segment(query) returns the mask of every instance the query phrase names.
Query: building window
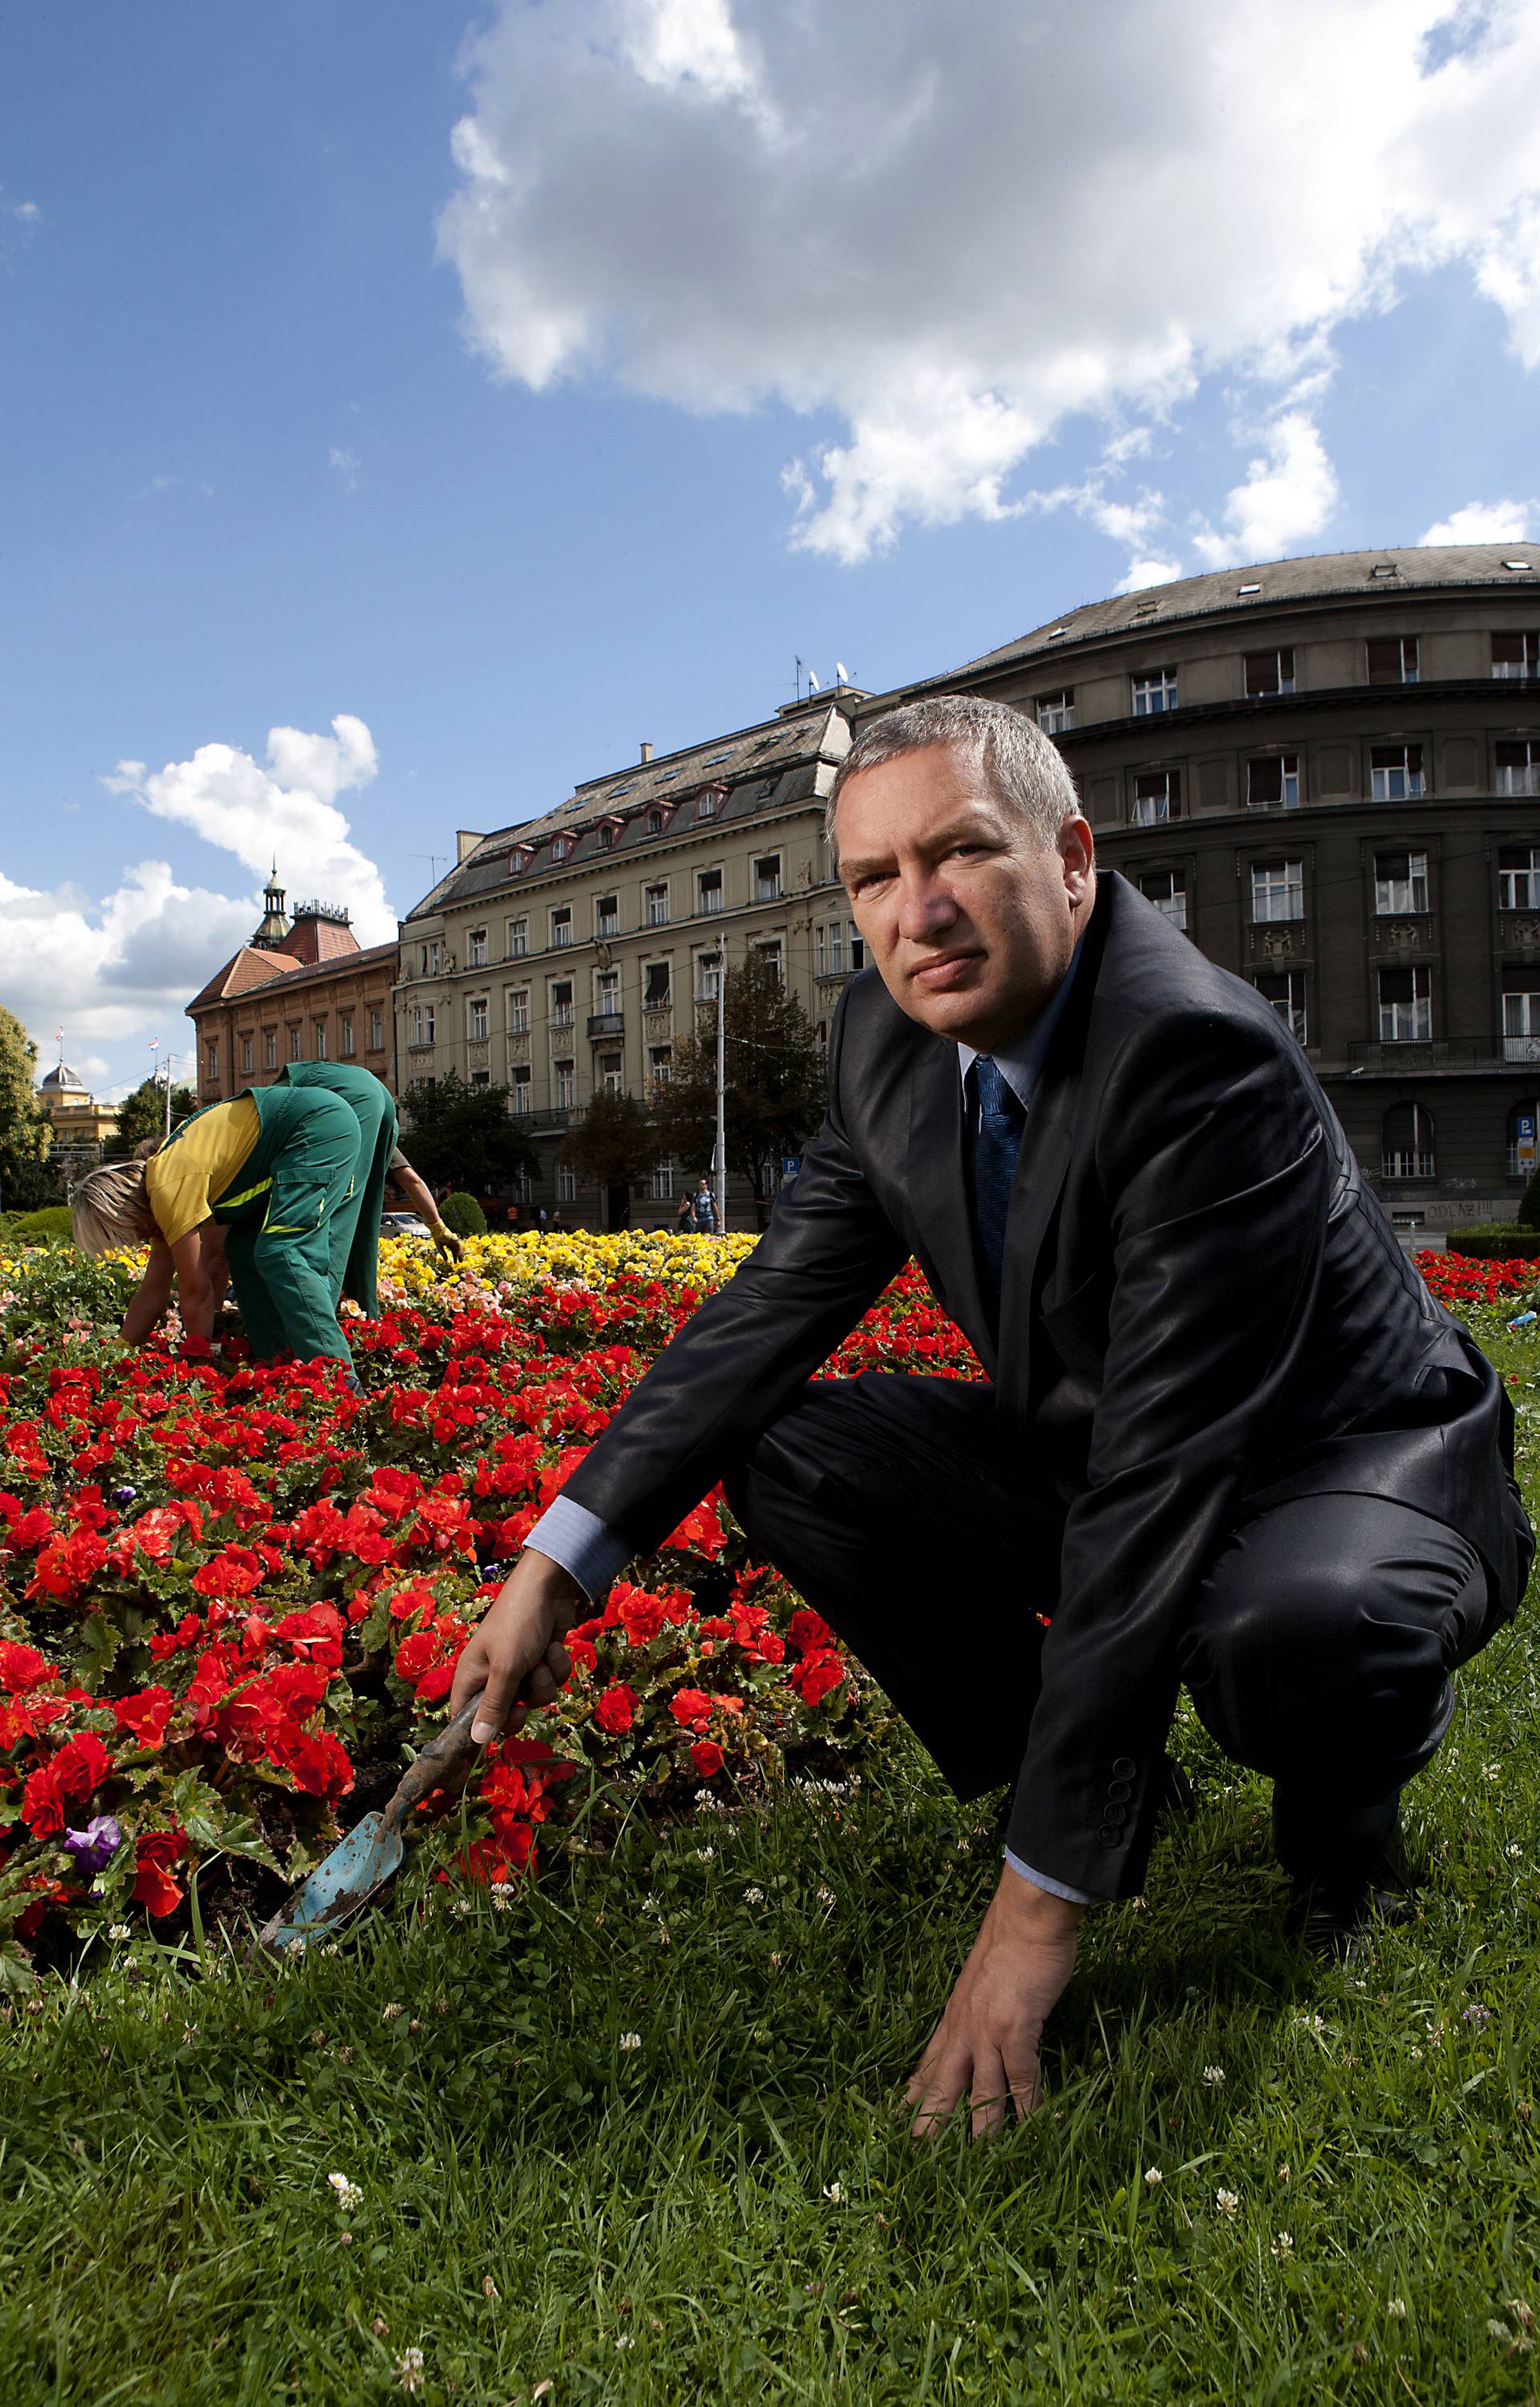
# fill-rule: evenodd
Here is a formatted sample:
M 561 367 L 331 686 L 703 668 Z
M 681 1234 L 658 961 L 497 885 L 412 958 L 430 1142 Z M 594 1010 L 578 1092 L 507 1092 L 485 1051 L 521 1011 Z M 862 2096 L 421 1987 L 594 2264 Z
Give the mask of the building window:
M 1252 981 L 1257 990 L 1285 1022 L 1299 1044 L 1304 1047 L 1308 1041 L 1306 972 L 1295 969 L 1280 972 L 1257 973 Z
M 1133 716 L 1155 715 L 1178 708 L 1178 675 L 1175 668 L 1147 672 L 1131 679 Z
M 1502 847 L 1499 851 L 1498 899 L 1500 910 L 1540 910 L 1540 847 Z
M 483 928 L 469 932 L 467 939 L 467 966 L 486 966 L 488 959 L 487 929 Z
M 828 925 L 827 935 L 828 940 L 827 952 L 828 974 L 832 976 L 843 976 L 845 967 L 844 957 L 844 940 L 845 929 L 843 921 L 837 921 Z
M 1180 815 L 1180 772 L 1171 769 L 1136 776 L 1130 813 L 1131 823 L 1137 827 L 1162 824 Z
M 1259 698 L 1278 694 L 1292 694 L 1295 690 L 1294 650 L 1292 647 L 1245 653 L 1243 660 L 1244 692 L 1248 698 Z
M 1429 909 L 1428 856 L 1420 852 L 1378 852 L 1374 859 L 1375 915 L 1426 914 Z
M 712 787 L 703 790 L 697 798 L 697 819 L 702 820 L 712 819 L 717 816 L 724 790 Z
M 651 1177 L 651 1199 L 656 1202 L 665 1203 L 673 1201 L 675 1190 L 676 1162 L 670 1156 L 654 1168 Z
M 698 1003 L 713 1003 L 717 997 L 720 956 L 713 953 L 698 955 L 696 961 L 696 999 Z
M 772 903 L 782 898 L 782 867 L 780 855 L 756 859 L 755 865 L 755 901 L 760 904 Z
M 1424 791 L 1422 760 L 1422 747 L 1419 744 L 1378 745 L 1371 748 L 1371 799 L 1380 802 L 1397 801 L 1420 797 Z
M 712 914 L 721 910 L 723 904 L 723 874 L 719 869 L 698 873 L 697 881 L 698 897 L 697 905 L 699 914 Z
M 780 938 L 756 943 L 754 949 L 760 961 L 773 970 L 778 982 L 784 979 L 783 947 Z
M 1162 869 L 1141 872 L 1137 880 L 1139 891 L 1179 929 L 1185 932 L 1188 924 L 1184 871 L 1178 869 Z
M 1073 729 L 1076 724 L 1074 690 L 1066 689 L 1056 692 L 1037 697 L 1035 706 L 1038 728 L 1052 736 Z
M 650 1010 L 668 1008 L 671 1004 L 671 964 L 666 961 L 647 963 L 644 970 L 643 1008 Z
M 572 851 L 574 839 L 570 835 L 559 835 L 551 841 L 551 856 L 554 863 L 565 863 Z
M 1419 682 L 1419 639 L 1414 636 L 1368 639 L 1365 646 L 1367 680 L 1372 685 L 1410 684 Z
M 369 1040 L 369 1050 L 383 1050 L 383 1017 L 380 1009 L 372 1009 L 370 1013 Z
M 1506 1145 L 1507 1152 L 1506 1166 L 1508 1176 L 1533 1177 L 1536 1168 L 1537 1137 L 1540 1133 L 1540 1100 L 1531 1097 L 1513 1105 L 1507 1116 Z
M 623 1057 L 615 1052 L 600 1056 L 599 1061 L 600 1081 L 602 1091 L 609 1095 L 619 1095 L 624 1089 Z
M 353 1017 L 345 1013 L 340 1019 L 340 1051 L 343 1059 L 349 1060 L 356 1057 L 356 1047 Z
M 206 1041 L 205 1051 L 205 1076 L 211 1080 L 217 1080 L 219 1076 L 219 1038 L 211 1038 Z
M 572 910 L 570 906 L 563 906 L 550 910 L 550 942 L 552 947 L 559 948 L 570 946 L 572 940 Z
M 599 841 L 601 848 L 613 848 L 615 842 L 617 830 L 615 821 L 606 820 L 601 822 L 599 828 Z
M 644 894 L 646 924 L 651 927 L 666 926 L 670 921 L 670 889 L 666 881 L 646 886 Z
M 1435 1175 L 1434 1122 L 1429 1111 L 1416 1103 L 1402 1103 L 1392 1107 L 1385 1116 L 1383 1124 L 1381 1175 L 1386 1180 L 1433 1179 Z
M 571 1165 L 564 1162 L 558 1165 L 557 1189 L 558 1201 L 562 1203 L 572 1203 L 576 1201 L 579 1189 L 576 1172 Z
M 1495 790 L 1499 795 L 1540 797 L 1540 742 L 1531 739 L 1498 741 L 1495 747 Z
M 328 1031 L 326 1021 L 317 1020 L 313 1023 L 314 1034 L 314 1047 L 313 1059 L 318 1061 L 325 1061 L 328 1058 Z
M 485 1068 L 472 1071 L 470 1082 L 473 1088 L 487 1087 L 490 1083 L 490 1071 Z
M 526 844 L 511 847 L 508 858 L 510 873 L 518 875 L 528 868 L 533 853 L 533 847 Z
M 1300 801 L 1299 755 L 1291 754 L 1253 758 L 1247 762 L 1247 802 L 1249 807 L 1264 809 L 1291 809 L 1298 807 Z
M 665 1044 L 649 1047 L 648 1058 L 649 1078 L 655 1084 L 666 1083 L 671 1078 L 672 1058 L 672 1045 Z
M 529 947 L 529 921 L 527 916 L 509 919 L 506 924 L 506 958 L 519 958 L 526 954 Z
M 853 923 L 850 929 L 850 958 L 853 972 L 859 972 L 866 967 L 866 951 L 865 941 Z
M 613 895 L 600 899 L 596 904 L 596 937 L 602 939 L 616 936 L 619 931 L 618 899 Z
M 1295 921 L 1305 918 L 1302 861 L 1278 861 L 1253 863 L 1250 872 L 1252 922 Z
M 526 1116 L 531 1108 L 532 1073 L 528 1063 L 514 1066 L 511 1074 L 512 1107 L 516 1116 Z
M 530 1025 L 530 994 L 529 990 L 509 990 L 507 997 L 507 1025 L 509 1033 L 528 1034 Z
M 647 832 L 651 836 L 662 833 L 665 823 L 665 814 L 659 807 L 649 810 L 647 817 Z
M 555 1027 L 569 1027 L 574 1024 L 573 987 L 570 981 L 552 985 L 550 991 L 550 1024 Z
M 264 1066 L 269 1070 L 276 1070 L 277 1065 L 277 1038 L 276 1031 L 267 1031 L 264 1035 Z
M 468 1020 L 467 1033 L 469 1040 L 479 1041 L 487 1039 L 489 1033 L 487 999 L 484 997 L 468 1001 Z
M 421 975 L 435 976 L 441 975 L 442 960 L 442 944 L 440 940 L 432 940 L 423 944 L 420 948 L 421 961 Z
M 1504 1055 L 1505 1061 L 1519 1062 L 1540 1061 L 1540 991 L 1518 990 L 1505 992 L 1503 996 Z
M 1491 638 L 1491 673 L 1494 677 L 1510 678 L 1540 676 L 1540 633 L 1494 634 Z
M 297 1062 L 303 1059 L 303 1032 L 299 1023 L 289 1023 L 289 1060 Z
M 553 1065 L 556 1108 L 566 1110 L 573 1107 L 575 1095 L 574 1064 L 571 1058 L 555 1061 Z
M 616 1014 L 620 1008 L 618 971 L 609 970 L 596 974 L 594 987 L 596 1013 L 602 1015 Z
M 253 1068 L 253 1047 L 251 1035 L 245 1035 L 240 1039 L 241 1047 L 242 1067 L 244 1072 L 250 1073 Z
M 1378 1031 L 1381 1043 L 1430 1042 L 1433 1036 L 1431 971 L 1426 967 L 1382 968 L 1378 975 Z

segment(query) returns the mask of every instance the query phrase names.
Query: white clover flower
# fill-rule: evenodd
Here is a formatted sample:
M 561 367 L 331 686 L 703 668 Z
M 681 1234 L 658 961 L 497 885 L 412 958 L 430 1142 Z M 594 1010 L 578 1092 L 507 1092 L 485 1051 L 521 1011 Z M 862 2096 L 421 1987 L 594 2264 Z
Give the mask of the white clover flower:
M 821 1885 L 816 1892 L 817 1901 L 830 1907 L 837 1902 L 835 1892 L 826 1885 Z
M 1396 2296 L 1391 2298 L 1387 2302 L 1387 2313 L 1395 2320 L 1405 2319 L 1407 2313 L 1406 2303 L 1404 2299 Z
M 333 2171 L 328 2177 L 328 2182 L 334 2193 L 338 2206 L 345 2212 L 350 2212 L 361 2205 L 363 2194 L 361 2188 L 356 2185 L 345 2174 Z
M 823 2195 L 833 2203 L 840 2204 L 844 2202 L 844 2195 L 841 2183 L 837 2180 L 824 2186 Z
M 1271 2253 L 1279 2263 L 1290 2261 L 1293 2256 L 1293 2243 L 1292 2234 L 1286 2230 L 1280 2230 L 1271 2243 Z
M 756 1905 L 765 1902 L 765 1892 L 757 1887 L 752 1887 L 744 1892 L 744 1903 L 751 1905 Z
M 1155 2167 L 1148 2168 L 1143 2176 L 1146 2186 L 1152 2190 L 1162 2185 L 1164 2176 L 1160 2169 Z
M 396 2363 L 396 2371 L 401 2386 L 408 2392 L 415 2392 L 422 2386 L 425 2366 L 425 2357 L 421 2347 L 409 2347 L 403 2351 Z
M 133 1934 L 131 1927 L 123 1923 L 116 1923 L 109 1927 L 107 1935 L 110 1940 L 116 1942 L 125 1942 L 132 1940 Z
M 495 1911 L 505 1912 L 511 1908 L 515 1892 L 514 1884 L 506 1882 L 493 1882 L 490 1887 L 491 1902 Z
M 643 2044 L 641 2033 L 634 2031 L 626 2031 L 620 2035 L 618 2044 L 621 2052 L 630 2052 L 640 2049 Z
M 386 2021 L 393 2021 L 400 2018 L 404 2010 L 401 2003 L 392 2001 L 386 2004 L 382 2010 L 382 2019 Z
M 1512 2335 L 1509 2327 L 1499 2318 L 1488 2318 L 1486 2327 L 1489 2336 L 1501 2343 L 1511 2342 Z
M 1225 2074 L 1222 2067 L 1215 2065 L 1208 2065 L 1203 2068 L 1202 2080 L 1204 2085 L 1212 2088 L 1224 2086 Z
M 1215 2191 L 1215 2201 L 1217 2210 L 1224 2216 L 1234 2218 L 1240 2203 L 1238 2194 L 1222 2186 Z

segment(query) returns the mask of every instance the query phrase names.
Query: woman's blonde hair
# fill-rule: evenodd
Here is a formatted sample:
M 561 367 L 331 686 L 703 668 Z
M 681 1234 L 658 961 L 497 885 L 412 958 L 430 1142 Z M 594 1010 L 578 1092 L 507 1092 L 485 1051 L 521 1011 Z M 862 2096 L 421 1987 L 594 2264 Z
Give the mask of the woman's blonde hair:
M 155 1236 L 156 1225 L 147 1191 L 144 1161 L 105 1163 L 88 1172 L 76 1185 L 71 1195 L 72 1228 L 76 1245 L 84 1254 L 98 1256 L 115 1248 L 139 1246 Z

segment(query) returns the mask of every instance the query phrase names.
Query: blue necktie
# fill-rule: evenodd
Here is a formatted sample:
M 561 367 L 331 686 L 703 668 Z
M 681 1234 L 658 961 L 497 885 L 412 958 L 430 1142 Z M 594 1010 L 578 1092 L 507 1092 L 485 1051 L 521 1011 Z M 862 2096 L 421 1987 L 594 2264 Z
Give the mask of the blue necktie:
M 1007 1215 L 1027 1114 L 993 1058 L 980 1055 L 971 1065 L 975 1109 L 973 1146 L 973 1195 L 975 1218 L 983 1256 L 992 1280 L 994 1303 L 997 1311 L 1002 1281 Z

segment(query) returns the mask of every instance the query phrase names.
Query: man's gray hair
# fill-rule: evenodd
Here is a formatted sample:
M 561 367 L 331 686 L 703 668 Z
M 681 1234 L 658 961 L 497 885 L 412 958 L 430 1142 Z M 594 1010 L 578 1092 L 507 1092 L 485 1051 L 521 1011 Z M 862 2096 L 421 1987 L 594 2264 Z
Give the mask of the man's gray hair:
M 1053 844 L 1067 820 L 1080 812 L 1081 803 L 1072 777 L 1058 749 L 1027 716 L 1004 703 L 961 694 L 940 694 L 904 705 L 867 726 L 838 769 L 826 806 L 824 831 L 837 862 L 835 819 L 841 793 L 854 776 L 908 753 L 936 746 L 946 746 L 964 753 L 999 802 L 1022 815 L 1045 847 Z

